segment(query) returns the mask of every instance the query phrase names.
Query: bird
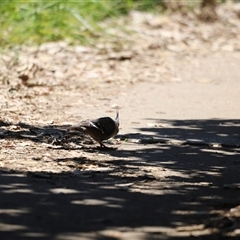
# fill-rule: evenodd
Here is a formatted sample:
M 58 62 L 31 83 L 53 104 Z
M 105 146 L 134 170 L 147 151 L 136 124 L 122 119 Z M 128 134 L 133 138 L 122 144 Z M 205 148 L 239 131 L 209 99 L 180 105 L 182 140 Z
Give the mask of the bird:
M 81 121 L 80 123 L 72 126 L 68 128 L 69 131 L 73 130 L 82 132 L 83 133 L 90 136 L 92 138 L 100 144 L 100 148 L 110 148 L 103 144 L 103 140 L 107 140 L 115 136 L 116 136 L 119 131 L 119 124 L 120 126 L 119 119 L 119 112 L 117 108 L 116 111 L 116 116 L 114 120 L 110 117 L 102 117 L 95 119 L 89 119 Z

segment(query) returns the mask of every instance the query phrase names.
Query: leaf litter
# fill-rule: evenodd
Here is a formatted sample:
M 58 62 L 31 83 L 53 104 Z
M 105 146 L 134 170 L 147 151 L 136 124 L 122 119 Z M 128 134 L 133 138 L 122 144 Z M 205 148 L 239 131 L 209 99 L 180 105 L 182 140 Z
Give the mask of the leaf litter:
M 12 50 L 6 50 L 0 57 L 1 66 L 0 71 L 1 90 L 0 100 L 2 115 L 0 119 L 1 127 L 0 136 L 2 140 L 1 149 L 11 149 L 10 153 L 1 153 L 3 160 L 14 156 L 23 160 L 25 156 L 21 156 L 13 149 L 21 146 L 31 153 L 33 158 L 50 148 L 63 152 L 52 155 L 56 157 L 64 153 L 64 149 L 81 149 L 85 144 L 77 144 L 83 142 L 93 144 L 92 141 L 80 135 L 67 145 L 69 135 L 66 138 L 66 127 L 83 115 L 75 109 L 81 106 L 95 107 L 102 104 L 107 105 L 113 105 L 114 96 L 125 93 L 131 85 L 141 81 L 156 82 L 182 81 L 181 77 L 177 75 L 172 63 L 181 59 L 181 54 L 193 58 L 195 53 L 205 55 L 207 49 L 213 53 L 219 52 L 240 51 L 239 4 L 227 3 L 218 6 L 216 10 L 219 19 L 212 23 L 207 23 L 198 19 L 199 9 L 182 13 L 181 11 L 173 12 L 162 15 L 132 11 L 129 16 L 120 18 L 118 22 L 118 27 L 112 27 L 111 22 L 107 21 L 100 24 L 112 35 L 112 39 L 104 39 L 94 46 L 72 46 L 65 42 L 54 42 L 44 43 L 39 46 L 20 46 Z M 200 82 L 212 81 L 212 79 L 204 78 L 196 80 Z

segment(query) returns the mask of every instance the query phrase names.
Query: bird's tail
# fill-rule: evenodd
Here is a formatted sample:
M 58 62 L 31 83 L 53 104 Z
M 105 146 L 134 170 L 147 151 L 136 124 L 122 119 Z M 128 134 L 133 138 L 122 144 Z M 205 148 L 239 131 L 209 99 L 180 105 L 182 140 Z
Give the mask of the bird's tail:
M 73 125 L 67 128 L 69 129 L 66 130 L 71 131 L 79 131 L 83 132 L 84 130 L 84 128 L 79 124 L 75 125 Z

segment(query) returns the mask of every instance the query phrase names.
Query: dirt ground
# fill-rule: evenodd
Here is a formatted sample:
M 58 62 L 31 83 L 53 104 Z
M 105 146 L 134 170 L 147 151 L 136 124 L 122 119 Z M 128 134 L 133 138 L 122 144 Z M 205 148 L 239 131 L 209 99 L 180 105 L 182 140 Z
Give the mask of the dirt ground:
M 157 239 L 240 239 L 240 111 L 239 107 L 240 93 L 240 35 L 239 18 L 231 17 L 231 27 L 224 22 L 232 12 L 226 4 L 225 11 L 219 7 L 220 22 L 208 24 L 197 21 L 189 22 L 186 16 L 175 15 L 160 17 L 133 12 L 128 23 L 133 33 L 119 32 L 118 37 L 123 44 L 121 49 L 116 49 L 116 43 L 101 43 L 95 47 L 69 46 L 66 42 L 42 44 L 39 48 L 22 47 L 9 51 L 1 56 L 1 89 L 0 102 L 1 106 L 0 129 L 0 235 L 1 239 L 55 239 L 59 240 L 92 239 L 150 240 Z M 67 133 L 66 127 L 83 119 L 104 116 L 115 117 L 115 105 L 120 107 L 120 133 L 113 139 L 105 143 L 118 149 L 105 151 L 99 149 L 94 141 L 80 133 Z

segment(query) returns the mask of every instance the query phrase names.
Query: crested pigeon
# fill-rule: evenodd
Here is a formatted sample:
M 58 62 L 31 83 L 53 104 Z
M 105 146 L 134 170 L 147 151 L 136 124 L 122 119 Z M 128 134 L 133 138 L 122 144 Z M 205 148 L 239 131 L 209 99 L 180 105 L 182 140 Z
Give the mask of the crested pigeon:
M 74 130 L 83 132 L 83 133 L 88 135 L 93 138 L 93 139 L 99 143 L 101 148 L 109 148 L 103 144 L 103 141 L 111 138 L 117 135 L 117 134 L 119 130 L 119 112 L 117 108 L 116 110 L 116 116 L 115 120 L 109 117 L 103 117 L 95 119 L 88 119 L 80 122 L 79 124 L 71 126 L 68 130 Z

